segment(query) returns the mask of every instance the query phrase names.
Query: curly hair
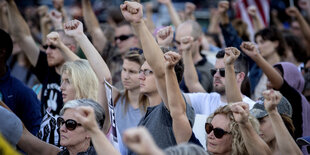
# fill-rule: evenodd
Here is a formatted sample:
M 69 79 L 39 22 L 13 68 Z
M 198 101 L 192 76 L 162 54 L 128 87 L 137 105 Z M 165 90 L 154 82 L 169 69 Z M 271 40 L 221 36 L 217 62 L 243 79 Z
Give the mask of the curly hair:
M 247 155 L 249 154 L 245 146 L 240 129 L 239 130 L 239 125 L 235 120 L 233 114 L 233 113 L 228 105 L 227 105 L 217 109 L 214 113 L 207 118 L 207 122 L 210 123 L 216 115 L 221 114 L 226 116 L 230 121 L 229 126 L 232 137 L 232 147 L 231 154 L 234 155 Z M 249 118 L 249 120 L 257 133 L 258 133 L 259 125 L 258 121 L 254 117 L 250 115 Z

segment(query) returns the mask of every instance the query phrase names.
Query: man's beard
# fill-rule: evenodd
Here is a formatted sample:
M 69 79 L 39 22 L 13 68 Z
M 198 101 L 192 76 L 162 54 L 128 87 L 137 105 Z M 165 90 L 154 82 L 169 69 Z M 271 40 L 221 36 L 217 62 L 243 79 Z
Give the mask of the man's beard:
M 214 92 L 216 92 L 220 94 L 221 95 L 225 95 L 225 87 L 224 86 L 216 87 L 214 85 Z

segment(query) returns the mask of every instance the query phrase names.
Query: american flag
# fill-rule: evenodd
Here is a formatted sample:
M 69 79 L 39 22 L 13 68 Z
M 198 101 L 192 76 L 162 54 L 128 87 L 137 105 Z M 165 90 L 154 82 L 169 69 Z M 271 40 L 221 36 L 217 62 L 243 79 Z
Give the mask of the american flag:
M 248 7 L 253 5 L 256 6 L 257 10 L 258 17 L 261 22 L 267 27 L 269 25 L 270 17 L 269 12 L 270 14 L 270 0 L 237 0 L 235 4 L 236 12 L 237 17 L 241 18 L 242 20 L 248 24 L 248 31 L 250 34 L 250 38 L 253 42 L 253 38 L 255 33 L 252 21 L 250 16 L 247 11 L 247 9 Z

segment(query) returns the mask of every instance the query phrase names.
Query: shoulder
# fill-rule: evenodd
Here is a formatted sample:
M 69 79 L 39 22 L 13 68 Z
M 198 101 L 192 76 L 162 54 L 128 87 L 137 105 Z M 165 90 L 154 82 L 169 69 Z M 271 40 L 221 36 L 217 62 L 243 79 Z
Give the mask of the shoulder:
M 244 100 L 242 101 L 248 104 L 249 104 L 249 109 L 252 109 L 254 105 L 256 102 L 251 99 L 248 97 L 244 95 L 242 100 Z

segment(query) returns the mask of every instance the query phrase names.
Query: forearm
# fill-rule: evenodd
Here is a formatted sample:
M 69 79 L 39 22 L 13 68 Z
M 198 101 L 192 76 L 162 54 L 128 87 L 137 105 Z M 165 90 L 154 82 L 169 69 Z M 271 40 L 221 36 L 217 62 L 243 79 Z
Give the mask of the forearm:
M 2 10 L 4 8 L 0 6 L 0 14 L 1 12 L 0 19 L 0 29 L 5 30 L 3 31 L 9 32 L 8 20 L 8 16 L 7 13 Z
M 47 36 L 49 32 L 49 29 L 48 24 L 41 21 L 40 20 L 40 24 L 42 39 L 42 45 L 45 45 L 47 41 Z
M 173 68 L 166 68 L 166 80 L 167 90 L 168 102 L 171 118 L 172 116 L 173 123 L 173 127 L 174 135 L 178 144 L 186 142 L 190 139 L 192 132 L 188 119 L 186 115 L 186 105 L 182 95 L 178 84 L 176 75 Z
M 169 2 L 166 6 L 167 6 L 169 12 L 172 22 L 176 29 L 181 23 L 182 23 L 179 16 L 178 15 L 172 3 L 173 2 Z
M 269 112 L 269 116 L 271 120 L 272 128 L 275 134 L 277 145 L 278 146 L 281 153 L 282 154 L 288 154 L 286 155 L 294 154 L 298 154 L 302 155 L 302 153 L 298 146 L 297 145 L 294 140 L 291 136 L 284 123 L 280 115 L 277 111 L 274 110 L 273 112 Z
M 281 88 L 283 84 L 283 79 L 281 75 L 260 55 L 258 56 L 254 59 L 253 59 L 259 67 L 260 67 L 267 77 L 272 84 L 275 90 L 276 88 L 277 90 Z
M 234 69 L 234 65 L 225 65 L 225 84 L 226 82 L 225 89 L 227 101 L 229 103 L 239 102 L 242 101 L 242 96 L 240 90 L 237 85 L 236 78 L 235 70 Z
M 80 59 L 75 53 L 70 50 L 67 46 L 62 43 L 61 43 L 59 48 L 62 52 L 63 55 L 65 59 L 65 61 L 74 61 Z
M 109 82 L 111 82 L 111 74 L 109 69 L 107 65 L 102 58 L 96 49 L 88 39 L 86 35 L 84 34 L 82 34 L 75 38 L 79 44 L 82 49 L 82 50 L 89 61 L 89 62 L 97 77 L 100 83 L 104 83 L 104 80 L 106 80 Z
M 219 17 L 211 17 L 210 22 L 210 24 L 208 28 L 208 32 L 211 33 L 216 33 L 217 34 L 221 32 L 217 31 L 220 29 L 217 28 L 220 20 L 219 21 Z
M 229 24 L 229 18 L 227 13 L 223 13 L 225 14 L 221 14 L 219 20 L 220 18 L 220 23 L 223 25 Z
M 101 82 L 99 83 L 98 92 L 98 103 L 103 107 L 105 115 L 106 116 L 104 122 L 103 130 L 105 133 L 109 133 L 108 132 L 111 126 L 110 114 L 109 113 L 108 100 L 106 95 L 105 82 Z
M 296 17 L 297 20 L 300 25 L 300 26 L 302 33 L 309 44 L 310 40 L 310 27 L 304 18 L 299 12 Z
M 259 32 L 257 31 L 264 29 L 265 27 L 260 20 L 259 20 L 257 15 L 252 17 L 253 21 L 253 25 L 254 25 L 255 32 Z
M 91 139 L 92 139 L 92 143 L 94 146 L 97 153 L 98 154 L 109 154 L 118 155 L 120 154 L 109 141 L 106 137 L 100 130 L 98 127 L 97 128 L 90 131 Z
M 97 50 L 103 50 L 105 45 L 106 45 L 107 40 L 102 30 L 101 30 L 99 22 L 92 9 L 91 3 L 90 0 L 82 0 L 83 17 L 84 17 L 86 27 L 87 27 L 89 32 L 93 39 L 92 38 L 95 47 L 96 47 Z
M 153 32 L 155 28 L 154 24 L 152 19 L 153 13 L 152 11 L 148 11 L 146 12 L 147 22 L 147 26 L 150 32 Z
M 194 63 L 192 59 L 191 51 L 183 51 L 183 55 L 184 69 L 184 77 L 185 83 L 190 92 L 206 92 L 200 83 L 199 80 L 196 69 L 194 65 Z
M 249 154 L 270 155 L 271 154 L 272 154 L 270 149 L 267 144 L 263 141 L 255 131 L 250 122 L 248 120 L 247 122 L 243 124 L 239 123 L 239 128 L 241 132 L 244 143 Z

